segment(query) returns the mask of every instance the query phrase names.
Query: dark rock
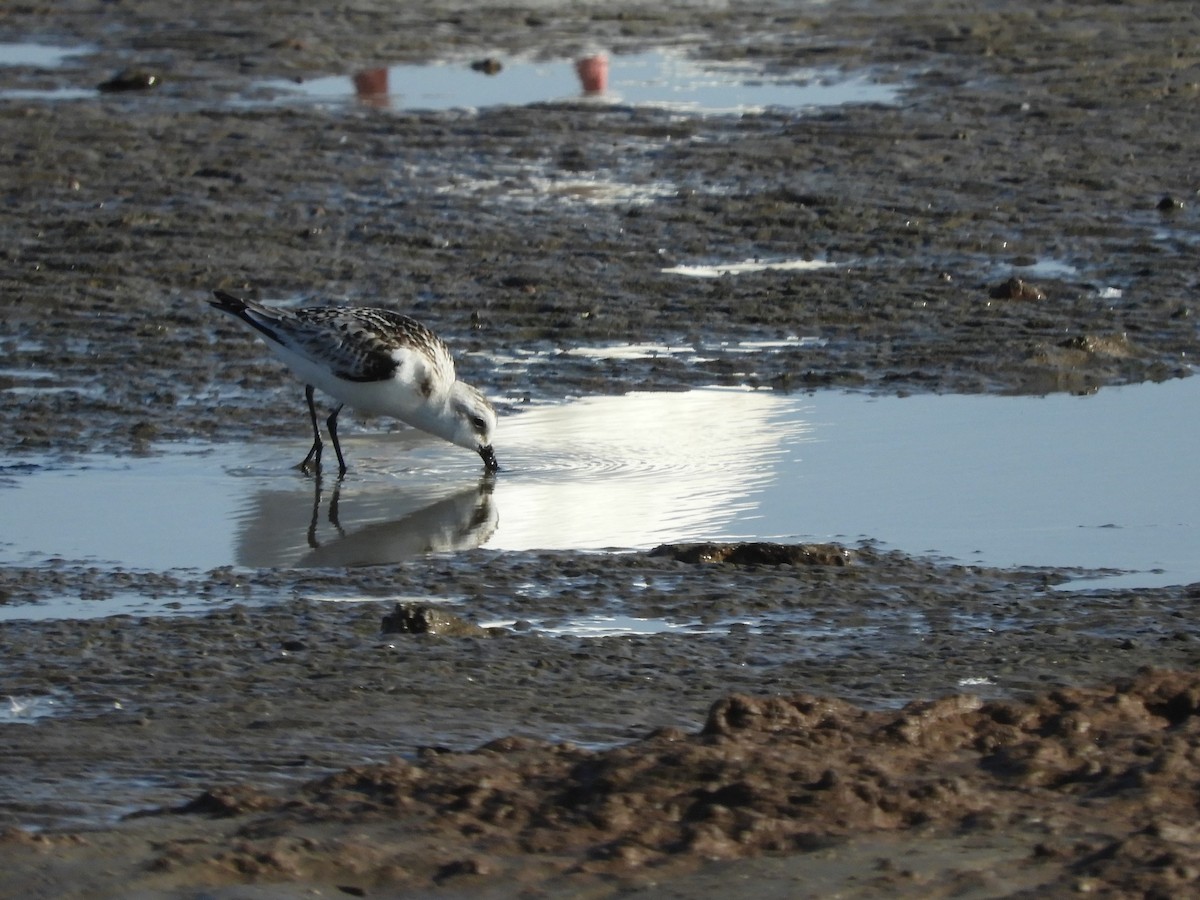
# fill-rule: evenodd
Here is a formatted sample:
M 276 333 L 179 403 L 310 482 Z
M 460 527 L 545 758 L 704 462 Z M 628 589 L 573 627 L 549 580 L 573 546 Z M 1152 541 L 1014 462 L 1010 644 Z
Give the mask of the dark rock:
M 698 563 L 727 563 L 738 565 L 818 565 L 846 566 L 853 560 L 854 552 L 837 544 L 800 544 L 790 545 L 767 542 L 724 543 L 663 544 L 650 551 L 650 556 L 668 556 L 683 562 Z
M 1045 293 L 1039 287 L 1014 276 L 1006 281 L 993 287 L 989 292 L 989 296 L 994 299 L 1007 299 L 1025 301 L 1041 301 L 1046 299 Z
M 485 629 L 451 613 L 426 604 L 398 603 L 392 613 L 384 616 L 381 626 L 382 634 L 430 634 L 459 637 L 468 636 L 486 636 L 490 633 Z
M 97 89 L 104 93 L 113 93 L 148 90 L 160 86 L 162 82 L 162 77 L 154 73 L 139 69 L 128 69 L 120 72 L 112 78 L 98 85 Z

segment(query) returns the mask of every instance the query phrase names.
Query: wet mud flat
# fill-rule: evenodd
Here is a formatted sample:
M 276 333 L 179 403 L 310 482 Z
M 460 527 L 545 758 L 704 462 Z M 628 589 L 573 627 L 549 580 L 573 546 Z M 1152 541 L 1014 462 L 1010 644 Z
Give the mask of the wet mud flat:
M 99 605 L 114 591 L 210 596 L 209 614 L 7 622 L 0 632 L 3 685 L 37 717 L 0 727 L 5 766 L 0 792 L 9 829 L 0 842 L 9 887 L 26 896 L 114 896 L 132 885 L 154 897 L 254 883 L 264 896 L 284 896 L 299 885 L 380 893 L 430 890 L 504 896 L 566 891 L 600 896 L 641 887 L 715 896 L 748 878 L 766 896 L 783 895 L 811 870 L 852 895 L 935 896 L 971 887 L 984 897 L 1025 885 L 1179 889 L 1194 873 L 1194 797 L 1179 785 L 1192 765 L 1200 628 L 1186 611 L 1196 602 L 1195 587 L 1069 595 L 1055 589 L 1062 572 L 955 567 L 860 546 L 687 545 L 622 555 L 476 553 L 394 567 L 307 573 L 99 574 L 87 567 L 7 573 L 9 597 L 27 602 L 64 592 L 89 592 Z M 598 637 L 562 633 L 571 622 L 598 612 L 681 627 Z
M 1199 126 L 1197 22 L 1190 4 L 841 4 L 815 6 L 603 3 L 587 6 L 396 3 L 333 13 L 305 6 L 208 6 L 181 27 L 176 4 L 66 4 L 0 13 L 3 39 L 87 44 L 96 52 L 62 69 L 3 72 L 6 87 L 94 86 L 131 65 L 162 73 L 157 90 L 64 101 L 0 101 L 13 162 L 4 174 L 0 436 L 6 467 L 37 453 L 145 452 L 154 441 L 305 434 L 296 389 L 248 336 L 212 316 L 202 299 L 214 286 L 270 297 L 394 298 L 461 349 L 460 371 L 517 413 L 523 400 L 716 384 L 887 391 L 1074 391 L 1186 375 L 1195 349 L 1196 209 L 1187 158 Z M 1093 592 L 1064 601 L 1051 587 L 1068 572 L 976 570 L 857 549 L 851 564 L 484 552 L 356 572 L 125 573 L 62 562 L 0 572 L 7 606 L 61 593 L 213 596 L 211 615 L 4 623 L 0 674 L 15 702 L 48 698 L 55 714 L 1 727 L 5 887 L 25 896 L 288 896 L 298 889 L 380 895 L 406 890 L 477 896 L 650 889 L 668 896 L 795 896 L 798 885 L 864 896 L 991 896 L 1043 889 L 1179 895 L 1195 888 L 1195 587 Z M 524 53 L 571 57 L 599 43 L 614 54 L 679 44 L 714 62 L 752 59 L 770 71 L 832 66 L 904 86 L 898 103 L 701 117 L 645 107 L 567 103 L 449 112 L 242 102 L 259 80 L 345 74 L 382 63 Z M 561 351 L 607 344 L 716 340 L 780 342 L 754 358 L 609 359 Z M 399 595 L 459 599 L 452 612 L 498 634 L 382 635 L 380 625 Z M 621 614 L 712 626 L 690 632 L 584 639 L 547 630 L 603 604 Z M 772 257 L 828 260 L 826 269 L 689 280 L 664 269 Z M 352 590 L 378 601 L 333 605 L 320 596 Z M 536 368 L 510 362 L 531 351 L 546 357 Z M 1177 671 L 1137 674 L 1148 662 Z
M 1183 159 L 1197 124 L 1190 7 L 1168 3 L 1132 16 L 1125 5 L 965 11 L 856 4 L 826 9 L 597 6 L 585 17 L 556 7 L 425 10 L 401 3 L 315 25 L 307 14 L 208 10 L 184 31 L 152 3 L 127 18 L 115 11 L 8 14 L 0 24 L 6 35 L 91 45 L 98 52 L 57 71 L 7 73 L 10 83 L 96 85 L 125 67 L 142 66 L 163 74 L 159 89 L 60 102 L 0 103 L 15 162 L 5 193 L 4 380 L 23 397 L 2 409 L 5 449 L 129 448 L 154 439 L 304 430 L 289 405 L 278 403 L 284 376 L 233 323 L 220 322 L 200 300 L 215 287 L 276 298 L 392 299 L 454 342 L 465 377 L 507 400 L 726 383 L 792 389 L 837 386 L 888 391 L 1067 391 L 1186 374 L 1194 347 L 1195 206 Z M 769 72 L 807 67 L 862 73 L 902 88 L 897 104 L 694 116 L 650 107 L 565 103 L 436 112 L 340 104 L 242 102 L 262 80 L 313 77 L 399 60 L 496 55 L 498 46 L 562 56 L 601 42 L 614 54 L 675 42 L 712 61 L 751 59 Z M 731 341 L 815 336 L 823 341 L 737 361 L 591 360 L 561 356 L 562 349 L 608 342 L 686 343 L 715 335 Z M 663 272 L 677 265 L 778 257 L 833 262 L 825 271 L 694 279 Z M 498 361 L 534 351 L 552 359 L 535 369 Z

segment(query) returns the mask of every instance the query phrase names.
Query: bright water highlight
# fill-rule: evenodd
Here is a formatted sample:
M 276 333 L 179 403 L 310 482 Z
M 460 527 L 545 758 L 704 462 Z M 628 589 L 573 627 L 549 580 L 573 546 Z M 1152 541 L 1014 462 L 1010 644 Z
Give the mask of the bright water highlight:
M 502 470 L 495 479 L 483 479 L 474 456 L 409 430 L 344 437 L 351 472 L 340 486 L 327 476 L 320 487 L 292 469 L 308 442 L 169 446 L 146 458 L 86 457 L 70 468 L 10 468 L 0 481 L 0 564 L 36 565 L 55 558 L 142 569 L 364 565 L 471 548 L 604 550 L 648 548 L 664 542 L 708 540 L 875 541 L 900 550 L 982 565 L 1074 567 L 1131 571 L 1096 583 L 1105 586 L 1150 586 L 1200 581 L 1200 479 L 1192 449 L 1200 443 L 1200 378 L 1110 389 L 1085 397 L 918 396 L 902 398 L 836 393 L 797 395 L 724 389 L 593 398 L 504 416 L 495 442 Z

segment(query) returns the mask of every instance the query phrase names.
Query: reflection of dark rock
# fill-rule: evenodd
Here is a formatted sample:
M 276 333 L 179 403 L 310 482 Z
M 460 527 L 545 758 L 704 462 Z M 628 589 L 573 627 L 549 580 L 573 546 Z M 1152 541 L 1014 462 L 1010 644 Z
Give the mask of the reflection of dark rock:
M 122 71 L 109 80 L 98 85 L 98 90 L 105 93 L 125 92 L 151 89 L 159 86 L 162 81 L 161 77 L 153 73 L 138 69 L 128 69 Z
M 650 551 L 650 556 L 669 556 L 683 562 L 698 563 L 728 563 L 738 565 L 820 565 L 847 566 L 853 558 L 853 551 L 836 544 L 801 544 L 789 545 L 767 542 L 746 542 L 742 543 L 729 543 L 669 544 L 661 545 Z
M 1046 299 L 1045 293 L 1035 285 L 1014 276 L 990 290 L 989 296 L 994 299 L 1007 299 L 1025 301 L 1041 301 Z
M 472 70 L 491 76 L 498 74 L 503 68 L 501 61 L 495 58 L 490 57 L 474 61 L 470 64 Z
M 407 634 L 431 634 L 456 637 L 482 637 L 489 636 L 489 631 L 460 617 L 430 605 L 397 603 L 392 613 L 384 616 L 380 630 L 384 634 L 402 633 Z
M 1145 354 L 1123 334 L 1105 335 L 1083 334 L 1070 337 L 1053 345 L 1041 343 L 1031 346 L 1027 359 L 1042 375 L 1041 385 L 1043 390 L 1067 390 L 1079 394 L 1094 392 L 1105 378 L 1105 372 L 1116 371 L 1128 361 Z M 1045 377 L 1052 372 L 1054 377 Z

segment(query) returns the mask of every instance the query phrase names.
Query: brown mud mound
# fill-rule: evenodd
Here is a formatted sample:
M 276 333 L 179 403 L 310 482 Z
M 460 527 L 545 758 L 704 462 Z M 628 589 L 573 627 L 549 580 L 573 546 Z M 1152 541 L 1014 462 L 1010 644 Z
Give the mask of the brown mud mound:
M 770 542 L 755 542 L 721 543 L 705 542 L 686 544 L 666 544 L 658 546 L 650 552 L 650 556 L 663 556 L 690 563 L 729 563 L 737 565 L 821 565 L 844 566 L 849 564 L 855 555 L 854 551 L 837 544 L 782 544 Z
M 363 885 L 384 883 L 418 885 L 536 867 L 566 874 L 624 876 L 656 869 L 675 873 L 706 861 L 811 851 L 872 832 L 999 833 L 1015 830 L 1042 835 L 1028 844 L 1025 865 L 1055 864 L 1057 887 L 1180 896 L 1200 882 L 1200 831 L 1194 823 L 1200 768 L 1200 675 L 1147 670 L 1132 680 L 1097 689 L 1060 689 L 1026 702 L 981 700 L 967 695 L 911 704 L 899 711 L 868 711 L 839 700 L 806 695 L 772 699 L 733 695 L 716 702 L 699 734 L 665 729 L 627 746 L 600 752 L 524 739 L 500 739 L 469 753 L 426 752 L 417 760 L 351 768 L 281 797 L 243 787 L 213 790 L 176 812 L 241 817 L 226 842 L 175 841 L 164 845 L 152 867 L 200 882 L 335 877 Z

